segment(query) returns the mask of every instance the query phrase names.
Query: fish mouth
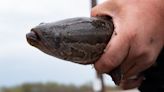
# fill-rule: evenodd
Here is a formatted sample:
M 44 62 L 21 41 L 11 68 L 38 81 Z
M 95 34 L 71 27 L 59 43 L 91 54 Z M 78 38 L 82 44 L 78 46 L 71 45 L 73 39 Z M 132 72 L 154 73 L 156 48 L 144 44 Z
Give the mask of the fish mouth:
M 41 39 L 40 38 L 38 34 L 35 30 L 36 29 L 31 29 L 31 32 L 26 34 L 27 41 L 30 45 L 35 46 L 36 46 Z
M 45 41 L 47 40 L 42 37 L 43 34 L 39 31 L 41 30 L 37 28 L 34 28 L 30 30 L 32 31 L 28 33 L 27 32 L 26 37 L 27 41 L 30 45 L 35 47 L 46 53 L 50 55 L 52 55 L 54 54 L 50 51 L 52 51 L 51 48 L 48 48 L 52 45 L 48 45 L 50 44 Z

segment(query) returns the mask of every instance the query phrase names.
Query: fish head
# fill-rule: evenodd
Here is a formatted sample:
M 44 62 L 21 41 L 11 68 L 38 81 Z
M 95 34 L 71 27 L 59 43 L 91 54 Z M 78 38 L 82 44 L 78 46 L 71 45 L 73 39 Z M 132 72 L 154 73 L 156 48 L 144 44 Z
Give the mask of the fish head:
M 30 33 L 26 34 L 26 37 L 29 44 L 39 49 L 45 53 L 53 56 L 57 56 L 55 55 L 53 55 L 57 53 L 57 50 L 60 46 L 60 34 L 56 29 L 54 23 L 41 23 L 41 24 L 31 29 Z

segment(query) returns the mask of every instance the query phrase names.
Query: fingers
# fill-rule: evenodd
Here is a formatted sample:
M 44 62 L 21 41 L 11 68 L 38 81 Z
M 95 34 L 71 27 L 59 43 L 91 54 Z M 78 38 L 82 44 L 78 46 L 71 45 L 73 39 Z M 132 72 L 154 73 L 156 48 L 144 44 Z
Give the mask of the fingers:
M 146 52 L 146 49 L 142 50 L 142 49 L 135 51 L 136 50 L 136 47 L 131 47 L 130 52 L 129 50 L 129 54 L 125 61 L 121 64 L 121 69 L 124 76 L 123 75 L 123 79 L 127 79 L 132 76 L 137 75 L 143 71 L 147 69 L 154 64 L 155 60 L 156 60 L 153 54 L 155 53 L 154 51 L 152 52 L 151 50 L 147 50 Z M 135 54 L 137 53 L 141 53 L 139 54 Z M 137 52 L 135 53 L 133 52 Z M 141 51 L 143 52 L 140 52 Z
M 142 82 L 145 78 L 142 76 L 139 77 L 135 79 L 133 79 L 125 80 L 121 81 L 120 86 L 122 88 L 126 90 L 126 89 L 130 89 L 135 88 L 140 86 Z
M 131 50 L 134 48 L 130 47 L 129 50 L 129 52 L 125 60 L 122 62 L 121 67 L 121 72 L 123 75 L 123 79 L 128 79 L 127 76 L 124 76 L 127 74 L 128 70 L 132 69 L 136 64 L 136 59 L 138 59 L 138 57 L 136 58 L 133 57 L 137 56 L 133 53 L 130 52 L 134 52 Z M 137 75 L 137 74 L 136 73 L 136 75 Z M 129 75 L 129 77 L 130 77 L 130 76 Z
M 139 63 L 135 62 L 137 63 L 133 65 L 133 67 L 128 70 L 124 75 L 124 79 L 126 79 L 134 75 L 136 75 L 140 73 L 145 70 L 151 66 L 153 65 L 149 63 L 149 64 L 144 63 L 146 64 L 143 63 Z
M 129 45 L 129 40 L 126 35 L 125 35 L 122 33 L 113 33 L 113 35 L 110 42 L 108 44 L 103 55 L 102 56 L 95 64 L 95 69 L 100 73 L 108 73 L 119 65 L 121 64 L 121 63 L 125 58 L 128 53 Z

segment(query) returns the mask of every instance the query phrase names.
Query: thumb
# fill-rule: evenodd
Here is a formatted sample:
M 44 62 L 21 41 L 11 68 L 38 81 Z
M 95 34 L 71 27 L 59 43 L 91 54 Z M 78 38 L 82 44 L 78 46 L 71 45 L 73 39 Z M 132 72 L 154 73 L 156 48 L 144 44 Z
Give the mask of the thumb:
M 128 54 L 130 46 L 129 47 L 129 42 L 130 42 L 127 35 L 125 33 L 121 32 L 117 33 L 117 30 L 115 30 L 112 36 L 111 40 L 108 44 L 105 50 L 104 49 L 104 53 L 100 58 L 94 65 L 96 70 L 100 73 L 108 73 L 115 68 L 121 64 L 124 59 L 125 59 Z

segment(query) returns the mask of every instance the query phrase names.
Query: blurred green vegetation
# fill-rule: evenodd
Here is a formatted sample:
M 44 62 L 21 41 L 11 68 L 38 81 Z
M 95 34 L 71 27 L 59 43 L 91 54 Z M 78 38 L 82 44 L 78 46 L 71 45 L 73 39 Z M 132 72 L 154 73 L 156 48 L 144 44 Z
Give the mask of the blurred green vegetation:
M 70 85 L 66 85 L 55 83 L 44 83 L 46 84 L 41 83 L 29 84 L 31 83 L 27 83 L 19 86 L 11 87 L 5 87 L 1 88 L 1 91 L 0 92 L 93 92 L 93 90 L 91 84 L 92 83 L 88 83 L 84 85 L 80 86 Z

